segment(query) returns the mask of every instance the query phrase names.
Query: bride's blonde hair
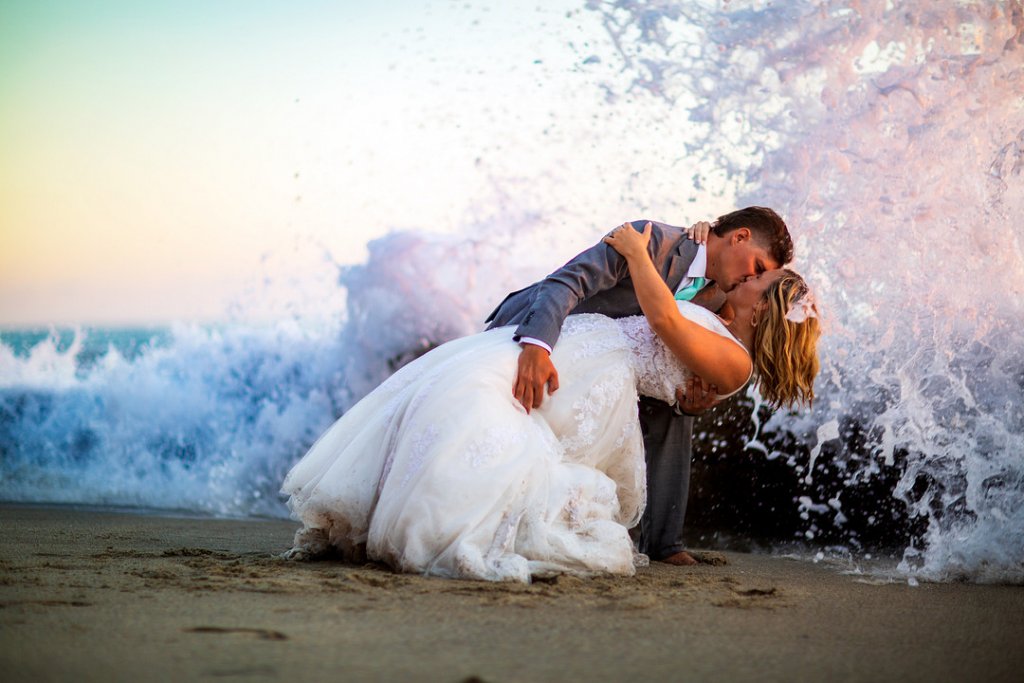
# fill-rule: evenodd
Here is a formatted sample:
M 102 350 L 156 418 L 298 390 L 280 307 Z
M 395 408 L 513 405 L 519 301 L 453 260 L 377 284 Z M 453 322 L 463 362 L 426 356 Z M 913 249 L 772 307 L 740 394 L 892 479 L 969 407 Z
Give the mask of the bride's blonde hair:
M 767 305 L 760 314 L 761 321 L 754 329 L 754 356 L 755 382 L 763 398 L 774 407 L 792 407 L 797 404 L 811 405 L 814 397 L 813 384 L 819 369 L 816 347 L 820 334 L 819 318 L 807 284 L 798 273 L 784 268 L 784 275 L 773 283 L 765 292 L 764 299 Z M 794 307 L 802 312 L 793 316 Z

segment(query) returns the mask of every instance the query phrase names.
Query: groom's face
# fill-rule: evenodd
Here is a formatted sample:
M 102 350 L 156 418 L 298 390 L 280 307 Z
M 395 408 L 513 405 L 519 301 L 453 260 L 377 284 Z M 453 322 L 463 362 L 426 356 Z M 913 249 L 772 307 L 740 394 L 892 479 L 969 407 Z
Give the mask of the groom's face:
M 770 255 L 767 248 L 760 245 L 752 239 L 748 230 L 742 228 L 726 235 L 727 241 L 719 251 L 714 261 L 709 261 L 709 277 L 715 280 L 721 291 L 729 292 L 740 283 L 766 272 L 781 267 Z

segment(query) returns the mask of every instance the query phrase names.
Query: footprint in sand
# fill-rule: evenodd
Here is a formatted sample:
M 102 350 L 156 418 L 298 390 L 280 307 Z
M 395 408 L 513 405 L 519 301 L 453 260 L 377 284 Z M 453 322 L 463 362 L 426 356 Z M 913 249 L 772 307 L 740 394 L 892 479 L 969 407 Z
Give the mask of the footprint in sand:
M 288 636 L 282 632 L 273 630 L 256 628 L 234 627 L 200 626 L 196 627 L 181 629 L 185 632 L 215 634 L 236 634 L 251 635 L 261 639 L 281 641 L 288 640 Z
M 719 607 L 773 609 L 784 604 L 781 599 L 781 592 L 778 588 L 770 586 L 766 587 L 745 587 L 731 584 L 730 589 L 732 596 L 713 601 L 712 604 Z
M 58 600 L 50 599 L 51 600 L 40 599 L 36 600 L 30 599 L 24 600 L 13 600 L 0 602 L 0 608 L 18 605 L 35 605 L 51 607 L 58 606 L 66 606 L 83 607 L 92 606 L 93 603 L 81 600 Z

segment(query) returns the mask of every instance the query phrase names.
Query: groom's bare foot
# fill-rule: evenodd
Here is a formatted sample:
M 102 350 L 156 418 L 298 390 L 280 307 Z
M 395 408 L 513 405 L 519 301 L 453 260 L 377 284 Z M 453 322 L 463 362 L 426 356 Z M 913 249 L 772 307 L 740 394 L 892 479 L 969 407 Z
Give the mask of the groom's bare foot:
M 699 562 L 686 551 L 681 551 L 661 559 L 660 562 L 677 566 L 690 566 L 695 565 Z

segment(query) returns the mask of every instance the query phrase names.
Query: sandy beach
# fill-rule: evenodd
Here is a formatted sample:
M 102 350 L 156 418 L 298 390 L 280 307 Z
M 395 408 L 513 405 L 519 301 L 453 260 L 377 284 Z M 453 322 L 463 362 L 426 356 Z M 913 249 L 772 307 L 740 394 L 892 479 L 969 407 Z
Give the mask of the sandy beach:
M 892 680 L 909 681 L 1018 680 L 1024 663 L 1024 587 L 908 583 L 842 572 L 839 566 L 763 555 L 704 553 L 705 563 L 688 569 L 656 564 L 631 578 L 559 579 L 526 585 L 443 580 L 396 574 L 375 565 L 355 566 L 333 561 L 291 564 L 274 556 L 288 547 L 295 525 L 289 521 L 186 518 L 67 507 L 0 505 L 0 667 L 5 681 L 269 680 L 616 681 L 644 676 L 656 680 Z

